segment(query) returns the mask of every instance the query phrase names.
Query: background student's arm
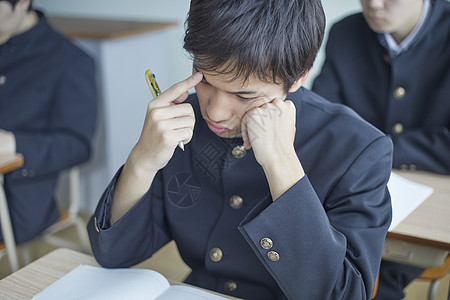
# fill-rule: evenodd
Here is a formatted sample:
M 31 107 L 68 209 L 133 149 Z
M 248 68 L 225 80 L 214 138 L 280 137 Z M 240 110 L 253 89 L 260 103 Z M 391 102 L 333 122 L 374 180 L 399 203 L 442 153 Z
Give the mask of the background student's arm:
M 61 66 L 62 75 L 57 83 L 49 83 L 49 87 L 54 84 L 55 88 L 50 93 L 53 99 L 44 99 L 37 94 L 36 101 L 31 100 L 28 107 L 21 107 L 21 116 L 13 114 L 14 107 L 11 107 L 11 117 L 18 121 L 22 118 L 26 118 L 29 124 L 16 125 L 11 132 L 15 135 L 16 151 L 24 155 L 25 161 L 23 168 L 33 171 L 34 176 L 43 176 L 56 173 L 62 170 L 85 161 L 89 158 L 91 150 L 91 139 L 94 133 L 97 108 L 97 95 L 95 83 L 95 70 L 93 60 L 85 56 L 72 60 L 67 66 Z M 10 178 L 21 177 L 21 169 L 10 173 Z M 46 88 L 42 91 L 35 90 L 36 93 L 47 93 Z M 33 118 L 37 122 L 30 122 Z M 33 84 L 29 85 L 34 88 Z
M 139 140 L 131 152 L 118 179 L 114 194 L 111 211 L 111 217 L 110 221 L 112 225 L 116 222 L 140 200 L 148 190 L 157 172 L 165 166 L 171 158 L 180 140 L 187 144 L 191 139 L 195 122 L 195 117 L 191 104 L 183 103 L 187 98 L 189 89 L 193 88 L 202 78 L 202 73 L 197 73 L 184 80 L 174 85 L 167 90 L 148 104 L 147 112 L 141 134 Z
M 450 123 L 448 128 L 443 127 L 414 129 L 405 129 L 401 135 L 391 135 L 394 144 L 393 167 L 396 168 L 401 168 L 405 166 L 409 168 L 413 167 L 418 169 L 444 174 L 450 174 Z

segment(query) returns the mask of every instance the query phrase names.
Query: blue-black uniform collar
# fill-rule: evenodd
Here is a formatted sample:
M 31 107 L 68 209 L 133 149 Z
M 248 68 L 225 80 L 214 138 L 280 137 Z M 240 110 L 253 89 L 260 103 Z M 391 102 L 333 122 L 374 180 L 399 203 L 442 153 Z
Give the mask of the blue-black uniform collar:
M 431 0 L 431 6 L 430 11 L 427 18 L 414 39 L 414 40 L 408 48 L 410 49 L 414 47 L 418 43 L 429 36 L 433 36 L 432 32 L 436 26 L 436 23 L 440 22 L 441 17 L 444 12 L 443 6 L 446 4 L 447 0 Z M 388 50 L 388 45 L 384 38 L 383 34 L 377 34 L 379 42 L 382 46 Z
M 45 17 L 43 13 L 39 11 L 35 10 L 37 14 L 39 19 L 37 23 L 33 27 L 26 31 L 16 35 L 12 36 L 4 45 L 9 45 L 10 47 L 12 46 L 16 48 L 20 48 L 30 44 L 30 40 L 31 41 L 38 38 L 45 32 L 48 25 Z

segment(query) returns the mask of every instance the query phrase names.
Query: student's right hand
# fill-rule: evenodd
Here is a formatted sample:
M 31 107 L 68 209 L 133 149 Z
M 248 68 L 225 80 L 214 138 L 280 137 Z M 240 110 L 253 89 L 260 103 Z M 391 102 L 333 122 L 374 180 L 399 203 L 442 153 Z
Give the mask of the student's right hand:
M 187 103 L 182 103 L 188 98 L 188 91 L 199 83 L 203 77 L 202 73 L 198 72 L 180 82 L 175 84 L 148 104 L 147 111 L 142 131 L 139 140 L 133 149 L 130 155 L 130 159 L 136 163 L 147 172 L 156 172 L 164 167 L 172 157 L 175 149 L 180 141 L 187 143 L 191 140 L 195 121 L 195 117 L 193 109 L 191 105 Z
M 172 86 L 166 91 L 149 103 L 147 107 L 147 111 L 142 131 L 139 139 L 130 154 L 118 179 L 114 193 L 111 211 L 110 222 L 111 226 L 116 222 L 139 201 L 148 190 L 157 172 L 165 166 L 171 158 L 175 149 L 180 141 L 187 143 L 191 140 L 195 121 L 195 116 L 191 105 L 183 102 L 187 99 L 189 90 L 198 84 L 201 80 L 203 75 L 200 73 L 196 73 L 188 78 Z
M 14 134 L 12 132 L 1 129 L 0 130 L 0 155 L 10 154 L 14 154 L 16 151 L 16 142 Z

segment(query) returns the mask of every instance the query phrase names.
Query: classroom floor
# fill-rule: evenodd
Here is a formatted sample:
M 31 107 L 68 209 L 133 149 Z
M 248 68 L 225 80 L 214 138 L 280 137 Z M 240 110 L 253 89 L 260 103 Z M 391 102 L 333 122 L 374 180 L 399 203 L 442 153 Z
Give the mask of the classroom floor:
M 147 268 L 155 270 L 159 272 L 168 278 L 177 281 L 183 281 L 190 271 L 189 267 L 184 264 L 177 250 L 174 242 L 171 242 L 164 247 L 159 251 L 153 255 L 153 257 L 135 266 L 141 268 Z M 403 300 L 423 300 L 427 299 L 427 295 L 429 284 L 429 282 L 421 280 L 414 280 L 406 289 L 406 296 Z M 28 244 L 32 258 L 37 258 L 57 248 L 38 239 Z M 448 291 L 449 291 L 450 273 L 440 282 L 437 300 L 447 300 Z M 5 277 L 10 274 L 9 262 L 6 256 L 0 259 L 0 279 Z M 75 230 L 70 228 L 61 233 L 66 237 L 72 241 L 77 241 L 77 235 Z M 84 216 L 87 221 L 89 216 Z

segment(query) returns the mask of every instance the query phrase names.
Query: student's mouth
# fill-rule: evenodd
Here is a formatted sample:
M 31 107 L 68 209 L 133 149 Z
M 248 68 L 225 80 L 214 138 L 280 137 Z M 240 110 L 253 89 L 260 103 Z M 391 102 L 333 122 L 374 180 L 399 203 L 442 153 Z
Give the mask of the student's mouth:
M 210 130 L 217 134 L 223 134 L 229 131 L 229 129 L 224 127 L 221 127 L 217 125 L 213 124 L 208 121 L 206 121 L 208 126 Z
M 383 19 L 377 16 L 371 15 L 369 15 L 368 18 L 372 24 L 377 25 L 381 25 L 383 23 Z

